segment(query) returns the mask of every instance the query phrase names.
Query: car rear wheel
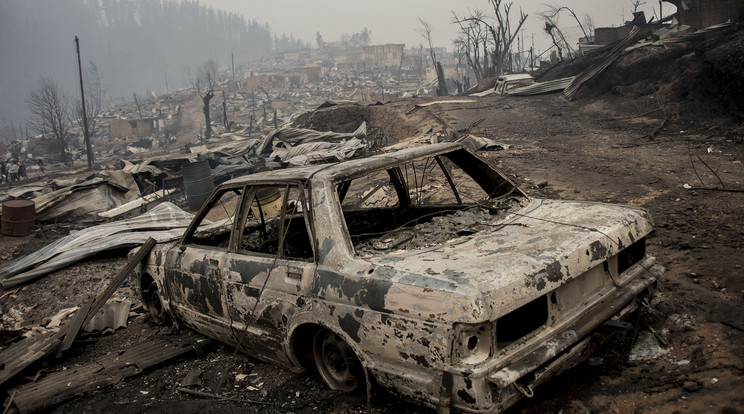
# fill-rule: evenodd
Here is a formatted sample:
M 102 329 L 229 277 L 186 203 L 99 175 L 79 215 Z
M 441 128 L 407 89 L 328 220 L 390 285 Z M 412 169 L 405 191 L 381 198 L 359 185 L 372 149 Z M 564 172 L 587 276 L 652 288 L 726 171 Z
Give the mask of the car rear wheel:
M 159 290 L 156 282 L 152 281 L 148 287 L 144 292 L 143 296 L 145 304 L 155 324 L 160 325 L 165 325 L 168 320 L 168 316 L 162 304 L 159 293 Z
M 313 354 L 316 366 L 321 376 L 329 387 L 334 390 L 346 392 L 352 392 L 360 388 L 360 385 L 363 381 L 363 373 L 361 364 L 353 351 L 340 336 L 327 329 L 321 329 L 315 334 L 313 345 Z

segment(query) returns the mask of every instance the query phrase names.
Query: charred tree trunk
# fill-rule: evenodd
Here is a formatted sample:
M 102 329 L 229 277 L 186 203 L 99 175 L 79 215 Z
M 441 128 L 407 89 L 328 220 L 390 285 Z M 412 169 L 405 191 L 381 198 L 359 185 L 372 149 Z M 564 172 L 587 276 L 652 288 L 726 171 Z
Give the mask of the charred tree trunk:
M 227 114 L 226 98 L 224 90 L 223 91 L 222 95 L 223 99 L 222 105 L 223 117 L 223 124 L 226 132 L 230 132 L 230 128 L 228 119 Z
M 448 95 L 442 66 L 440 62 L 436 62 L 436 67 L 438 82 L 437 96 L 446 96 Z
M 205 130 L 205 139 L 210 139 L 212 134 L 211 123 L 209 101 L 214 97 L 214 93 L 211 89 L 202 97 L 203 105 L 203 111 L 205 118 L 206 127 Z

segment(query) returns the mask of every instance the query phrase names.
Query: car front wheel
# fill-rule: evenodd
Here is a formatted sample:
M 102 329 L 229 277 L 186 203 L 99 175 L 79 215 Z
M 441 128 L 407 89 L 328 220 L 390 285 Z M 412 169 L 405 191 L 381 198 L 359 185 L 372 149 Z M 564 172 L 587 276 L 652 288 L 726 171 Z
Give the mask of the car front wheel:
M 316 366 L 321 376 L 329 387 L 334 390 L 346 392 L 352 392 L 360 388 L 360 385 L 363 381 L 363 373 L 361 364 L 353 351 L 340 336 L 327 329 L 321 329 L 315 334 L 313 345 L 313 353 Z
M 168 320 L 168 315 L 162 304 L 159 293 L 159 290 L 156 282 L 152 281 L 146 290 L 144 291 L 143 298 L 148 311 L 156 325 L 165 325 Z

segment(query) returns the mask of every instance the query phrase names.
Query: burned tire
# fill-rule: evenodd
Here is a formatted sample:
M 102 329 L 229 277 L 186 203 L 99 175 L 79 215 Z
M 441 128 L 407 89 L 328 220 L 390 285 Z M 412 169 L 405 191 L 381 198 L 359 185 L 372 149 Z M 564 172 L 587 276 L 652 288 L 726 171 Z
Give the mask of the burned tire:
M 168 314 L 162 304 L 159 293 L 159 290 L 156 282 L 152 281 L 148 287 L 143 293 L 144 304 L 147 308 L 150 315 L 156 325 L 165 325 L 169 320 Z
M 349 393 L 358 390 L 364 382 L 364 377 L 361 364 L 353 351 L 340 336 L 327 329 L 320 329 L 315 335 L 313 343 L 313 353 L 315 364 L 322 378 L 331 389 Z

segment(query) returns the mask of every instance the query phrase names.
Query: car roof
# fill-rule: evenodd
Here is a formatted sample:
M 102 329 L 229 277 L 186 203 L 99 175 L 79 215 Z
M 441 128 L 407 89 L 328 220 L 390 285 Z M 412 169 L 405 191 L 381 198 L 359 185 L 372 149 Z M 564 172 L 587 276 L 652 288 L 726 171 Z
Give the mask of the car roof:
M 428 145 L 391 152 L 372 155 L 368 157 L 325 164 L 302 166 L 259 172 L 235 178 L 222 184 L 221 187 L 233 187 L 245 184 L 255 184 L 300 181 L 304 181 L 314 178 L 332 181 L 343 179 L 349 179 L 365 174 L 370 171 L 386 168 L 390 168 L 404 162 L 422 157 L 437 155 L 465 148 L 462 144 L 449 142 Z
M 521 74 L 509 74 L 498 76 L 500 77 L 496 80 L 503 81 L 519 80 L 524 79 L 533 79 L 532 75 L 524 73 L 519 73 Z

